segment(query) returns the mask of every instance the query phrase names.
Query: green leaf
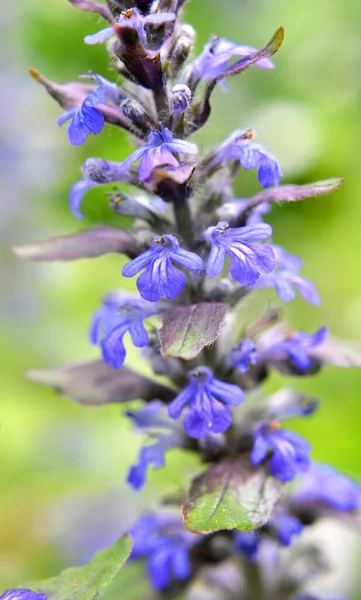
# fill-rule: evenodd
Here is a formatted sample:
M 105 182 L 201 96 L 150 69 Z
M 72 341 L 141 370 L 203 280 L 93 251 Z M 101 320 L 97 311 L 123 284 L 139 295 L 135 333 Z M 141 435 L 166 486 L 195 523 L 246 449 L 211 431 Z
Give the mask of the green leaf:
M 228 530 L 236 528 L 242 531 L 251 531 L 268 522 L 281 495 L 282 486 L 280 481 L 270 476 L 262 466 L 256 467 L 252 466 L 246 458 L 226 459 L 214 465 L 207 471 L 193 481 L 190 491 L 190 497 L 183 507 L 184 524 L 191 531 L 197 533 L 208 533 L 220 530 Z
M 179 357 L 183 359 L 188 360 L 195 358 L 205 346 L 212 344 L 218 336 L 227 312 L 227 305 L 220 303 L 201 303 L 196 305 L 174 307 L 164 313 L 163 322 L 163 326 L 159 332 L 161 344 L 162 354 L 165 356 Z
M 26 374 L 28 379 L 53 387 L 60 393 L 75 400 L 81 404 L 90 405 L 99 405 L 109 403 L 118 403 L 138 399 L 150 400 L 157 398 L 169 403 L 176 395 L 175 391 L 128 368 L 113 369 L 100 360 L 87 362 L 70 364 L 54 369 L 35 371 L 30 371 Z
M 26 583 L 26 587 L 34 591 L 45 594 L 48 600 L 99 600 L 113 579 L 120 570 L 129 556 L 132 548 L 132 541 L 130 536 L 126 535 L 121 538 L 111 547 L 103 551 L 96 553 L 92 561 L 86 566 L 67 569 L 57 576 L 43 581 Z
M 97 257 L 110 253 L 121 253 L 133 258 L 139 255 L 139 249 L 136 243 L 130 234 L 118 228 L 107 226 L 96 226 L 91 229 L 79 231 L 73 234 L 48 238 L 28 245 L 16 246 L 12 249 L 17 256 L 30 260 L 41 261 L 64 261 Z

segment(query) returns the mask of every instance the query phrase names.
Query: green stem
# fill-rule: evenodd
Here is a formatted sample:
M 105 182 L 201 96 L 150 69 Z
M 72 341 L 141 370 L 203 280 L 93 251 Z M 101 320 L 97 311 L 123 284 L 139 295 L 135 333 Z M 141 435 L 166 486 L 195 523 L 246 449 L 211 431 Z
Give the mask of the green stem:
M 246 595 L 247 600 L 265 600 L 264 592 L 262 582 L 261 575 L 259 567 L 257 563 L 244 563 L 244 575 L 245 577 L 247 590 Z
M 194 245 L 193 232 L 191 214 L 187 199 L 185 197 L 181 202 L 175 201 L 173 204 L 174 213 L 177 226 L 179 234 L 184 240 L 187 244 L 190 249 L 192 249 Z

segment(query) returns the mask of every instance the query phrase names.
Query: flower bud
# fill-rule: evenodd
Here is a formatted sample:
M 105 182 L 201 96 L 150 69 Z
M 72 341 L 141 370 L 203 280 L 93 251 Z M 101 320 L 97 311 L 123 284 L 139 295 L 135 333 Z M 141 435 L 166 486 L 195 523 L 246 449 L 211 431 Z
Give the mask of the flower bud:
M 127 99 L 122 102 L 121 107 L 124 116 L 130 120 L 137 125 L 143 127 L 145 126 L 148 130 L 148 125 L 150 121 L 149 117 L 145 111 L 143 106 L 136 100 L 132 99 Z
M 193 46 L 195 39 L 196 33 L 193 27 L 187 24 L 182 26 L 181 32 L 179 36 L 176 41 L 171 53 L 170 59 L 171 63 L 171 69 L 172 75 L 176 75 L 180 70 L 189 56 Z
M 191 99 L 191 90 L 186 85 L 182 84 L 177 84 L 172 87 L 170 98 L 170 111 L 177 120 L 183 112 L 187 109 L 190 103 Z
M 90 158 L 85 161 L 83 168 L 83 172 L 84 178 L 99 183 L 103 184 L 115 181 L 120 181 L 124 179 L 124 174 L 120 174 L 119 171 L 121 164 L 113 161 L 107 161 L 103 159 L 97 158 Z

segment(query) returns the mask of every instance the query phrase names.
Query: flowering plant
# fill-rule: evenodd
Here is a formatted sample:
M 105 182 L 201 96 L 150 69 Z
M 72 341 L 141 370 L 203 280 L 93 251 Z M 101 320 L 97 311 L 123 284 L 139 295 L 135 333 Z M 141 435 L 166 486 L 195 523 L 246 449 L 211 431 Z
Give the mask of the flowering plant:
M 69 0 L 78 9 L 96 13 L 107 21 L 107 27 L 85 38 L 85 44 L 106 43 L 114 70 L 120 75 L 121 86 L 92 71 L 78 82 L 57 85 L 32 68 L 29 72 L 65 110 L 57 124 L 67 123 L 70 144 L 82 145 L 90 134 L 100 134 L 106 122 L 128 131 L 137 148 L 122 163 L 91 157 L 83 165 L 83 176 L 70 191 L 70 208 L 75 218 L 82 218 L 81 204 L 84 194 L 92 187 L 117 182 L 108 207 L 117 214 L 135 217 L 130 231 L 102 225 L 14 249 L 19 256 L 40 261 L 69 260 L 119 253 L 130 259 L 123 265 L 122 276 L 136 279 L 137 293 L 120 291 L 108 293 L 92 319 L 90 342 L 99 346 L 100 360 L 29 373 L 32 379 L 51 386 L 80 403 L 95 405 L 143 400 L 143 406 L 126 414 L 150 439 L 129 471 L 127 482 L 137 491 L 145 485 L 148 470 L 164 468 L 169 450 L 177 447 L 198 454 L 204 467 L 181 498 L 170 498 L 155 512 L 143 515 L 117 544 L 98 554 L 86 568 L 67 570 L 58 577 L 6 591 L 0 600 L 34 600 L 74 598 L 84 600 L 99 598 L 129 555 L 130 562 L 145 561 L 153 588 L 151 598 L 201 598 L 206 586 L 220 600 L 235 598 L 316 600 L 304 584 L 324 567 L 315 563 L 313 549 L 305 546 L 297 552 L 297 539 L 303 530 L 325 516 L 351 521 L 361 506 L 361 487 L 328 466 L 312 463 L 308 441 L 283 426 L 284 420 L 312 415 L 319 402 L 291 390 L 281 390 L 270 396 L 262 392 L 262 384 L 272 369 L 297 377 L 312 375 L 329 363 L 342 367 L 361 366 L 361 357 L 351 345 L 335 339 L 323 325 L 314 333 L 298 331 L 280 321 L 280 309 L 268 307 L 250 323 L 240 319 L 245 300 L 262 288 L 274 288 L 282 302 L 291 302 L 297 291 L 306 301 L 318 306 L 320 300 L 314 284 L 300 275 L 301 261 L 273 242 L 271 226 L 263 221 L 274 203 L 292 202 L 332 192 L 341 185 L 342 179 L 331 179 L 305 185 L 280 185 L 281 169 L 275 156 L 255 140 L 252 129 L 233 132 L 220 146 L 199 159 L 199 148 L 188 138 L 207 124 L 211 111 L 212 94 L 219 83 L 252 67 L 274 69 L 272 58 L 281 46 L 284 34 L 281 26 L 261 50 L 213 36 L 196 59 L 190 58 L 195 34 L 191 26 L 182 23 L 183 0 L 134 0 L 134 7 L 125 0 L 109 0 L 104 5 L 91 0 Z M 256 169 L 261 191 L 249 199 L 233 198 L 232 185 L 240 170 Z M 150 362 L 155 377 L 146 377 L 126 366 L 126 335 Z M 282 562 L 279 557 L 287 546 L 295 547 Z M 133 195 L 126 195 L 120 184 L 133 187 Z M 161 383 L 156 376 L 167 376 L 168 384 Z

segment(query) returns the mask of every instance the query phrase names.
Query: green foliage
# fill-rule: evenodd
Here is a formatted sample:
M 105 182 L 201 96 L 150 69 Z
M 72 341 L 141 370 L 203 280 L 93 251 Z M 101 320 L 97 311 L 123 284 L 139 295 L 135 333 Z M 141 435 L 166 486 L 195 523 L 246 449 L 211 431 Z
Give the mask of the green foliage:
M 166 311 L 163 318 L 163 326 L 159 333 L 163 355 L 178 357 L 187 360 L 195 358 L 205 346 L 212 344 L 218 336 L 227 312 L 227 305 L 220 303 L 201 303 L 196 305 L 182 306 L 172 308 Z
M 84 567 L 69 568 L 64 571 L 58 576 L 38 582 L 30 582 L 23 586 L 37 592 L 45 594 L 48 600 L 97 600 L 101 598 L 113 579 L 118 573 L 129 556 L 132 548 L 132 542 L 130 536 L 125 535 L 113 545 L 105 550 L 96 554 L 91 562 Z
M 267 522 L 272 514 L 281 494 L 281 483 L 268 475 L 263 467 L 253 467 L 247 459 L 240 458 L 233 460 L 228 459 L 215 464 L 207 471 L 193 481 L 190 492 L 190 498 L 183 507 L 184 523 L 187 528 L 196 533 L 209 533 L 220 530 L 230 530 L 236 528 L 242 531 L 252 531 Z

